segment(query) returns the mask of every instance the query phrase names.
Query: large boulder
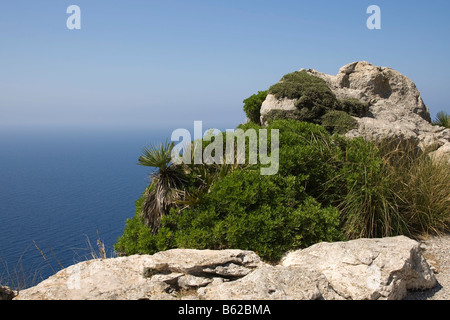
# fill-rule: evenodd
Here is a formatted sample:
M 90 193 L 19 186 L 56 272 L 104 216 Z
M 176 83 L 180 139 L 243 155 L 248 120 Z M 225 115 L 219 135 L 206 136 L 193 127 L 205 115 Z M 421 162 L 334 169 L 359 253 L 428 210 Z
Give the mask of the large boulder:
M 21 300 L 77 300 L 81 299 L 92 300 L 109 300 L 113 299 L 126 300 L 149 299 L 176 299 L 178 288 L 195 289 L 207 285 L 217 279 L 229 281 L 245 276 L 262 263 L 260 258 L 254 252 L 239 250 L 206 250 L 175 249 L 159 252 L 153 255 L 136 255 L 124 257 L 86 261 L 71 266 L 57 273 L 34 287 L 21 291 L 16 299 Z
M 375 239 L 361 239 L 345 242 L 325 243 L 319 243 L 308 248 L 290 253 L 282 260 L 281 265 L 287 267 L 300 267 L 321 272 L 328 280 L 330 284 L 339 295 L 345 299 L 364 300 L 389 299 L 393 300 L 403 299 L 406 295 L 408 290 L 425 290 L 436 286 L 436 279 L 420 250 L 419 243 L 403 236 L 389 238 Z
M 415 142 L 423 149 L 434 149 L 436 156 L 450 156 L 450 129 L 431 125 L 429 110 L 422 99 L 420 93 L 414 83 L 406 76 L 390 68 L 375 66 L 365 61 L 349 63 L 340 69 L 337 75 L 328 75 L 312 69 L 302 70 L 312 75 L 323 79 L 338 99 L 358 99 L 361 103 L 370 103 L 369 112 L 363 117 L 354 117 L 358 124 L 357 128 L 349 131 L 346 136 L 350 138 L 357 137 L 363 137 L 368 140 L 395 139 L 409 140 Z M 261 108 L 261 120 L 272 110 L 280 110 L 295 111 L 295 100 L 285 99 L 278 99 L 269 93 Z
M 299 267 L 289 267 L 265 265 L 257 269 L 247 276 L 233 282 L 217 282 L 198 290 L 200 299 L 213 300 L 317 300 L 321 299 L 332 300 L 340 300 L 342 299 L 334 290 L 325 276 L 312 268 L 307 269 Z
M 239 250 L 202 250 L 176 249 L 160 252 L 153 255 L 143 255 L 86 261 L 66 268 L 34 287 L 20 291 L 15 299 L 24 300 L 67 300 L 74 299 L 97 300 L 109 299 L 124 300 L 149 299 L 154 300 L 190 299 L 279 300 L 285 299 L 300 300 L 324 299 L 328 300 L 345 299 L 404 299 L 407 290 L 424 290 L 432 287 L 436 284 L 436 280 L 421 252 L 418 243 L 405 237 L 395 237 L 380 239 L 363 239 L 346 242 L 328 243 L 320 243 L 306 249 L 292 252 L 286 255 L 280 264 L 274 266 L 263 262 L 254 252 Z

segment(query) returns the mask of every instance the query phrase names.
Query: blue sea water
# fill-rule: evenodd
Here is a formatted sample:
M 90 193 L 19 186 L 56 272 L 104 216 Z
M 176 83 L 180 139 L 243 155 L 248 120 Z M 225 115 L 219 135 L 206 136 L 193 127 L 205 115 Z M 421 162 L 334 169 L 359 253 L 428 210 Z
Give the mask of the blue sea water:
M 134 202 L 141 194 L 149 182 L 149 175 L 152 169 L 136 165 L 143 146 L 170 138 L 170 133 L 163 130 L 89 129 L 4 129 L 0 130 L 0 283 L 16 287 L 27 287 L 38 283 L 61 269 L 90 257 L 91 247 L 97 249 L 98 236 L 105 243 L 107 256 L 113 256 L 113 246 L 123 231 L 126 219 L 132 217 L 135 211 Z

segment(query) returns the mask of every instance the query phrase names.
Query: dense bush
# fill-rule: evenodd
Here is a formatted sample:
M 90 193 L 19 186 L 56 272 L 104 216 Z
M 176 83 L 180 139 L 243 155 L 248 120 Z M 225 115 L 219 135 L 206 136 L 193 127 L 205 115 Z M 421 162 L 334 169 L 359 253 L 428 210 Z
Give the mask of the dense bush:
M 287 74 L 276 84 L 269 88 L 268 93 L 275 95 L 276 98 L 281 99 L 281 98 L 296 99 L 295 105 L 299 111 L 296 116 L 296 120 L 318 123 L 320 119 L 328 110 L 338 108 L 339 104 L 334 94 L 323 79 L 311 75 L 304 71 L 299 71 Z
M 260 111 L 262 104 L 266 98 L 268 93 L 268 91 L 260 91 L 256 94 L 255 94 L 248 98 L 243 101 L 244 105 L 244 111 L 249 119 L 253 122 L 259 124 L 260 122 L 260 115 L 261 117 Z
M 450 199 L 448 195 L 450 188 L 450 165 L 446 162 L 433 161 L 415 145 L 393 141 L 374 144 L 361 138 L 350 140 L 338 135 L 331 135 L 323 126 L 292 120 L 274 120 L 266 128 L 280 131 L 279 172 L 273 176 L 261 176 L 257 165 L 239 167 L 214 177 L 202 191 L 202 197 L 180 209 L 172 209 L 170 214 L 161 217 L 161 226 L 155 235 L 144 223 L 141 213 L 145 195 L 136 202 L 136 215 L 128 220 L 123 234 L 115 246 L 116 251 L 124 254 L 151 253 L 172 248 L 222 249 L 233 248 L 253 250 L 266 260 L 277 260 L 288 250 L 305 247 L 320 241 L 332 241 L 365 237 L 382 237 L 402 234 L 413 237 L 428 233 L 448 230 L 450 223 Z M 202 183 L 191 182 L 192 186 L 203 185 L 205 178 L 197 169 L 195 175 Z M 238 126 L 242 129 L 256 129 L 261 128 L 253 122 Z
M 367 115 L 369 111 L 369 104 L 360 102 L 358 99 L 352 98 L 351 99 L 347 99 L 339 100 L 338 105 L 336 109 L 347 113 L 350 115 L 357 117 L 362 117 Z
M 334 94 L 323 79 L 312 75 L 304 71 L 300 71 L 287 74 L 276 84 L 269 88 L 268 93 L 272 94 L 279 99 L 284 98 L 295 99 L 296 110 L 272 110 L 264 116 L 263 123 L 269 123 L 276 120 L 285 119 L 289 119 L 309 122 L 326 126 L 329 131 L 334 133 L 345 134 L 347 131 L 356 127 L 356 121 L 351 118 L 351 116 L 360 117 L 367 115 L 369 110 L 369 104 L 360 102 L 358 99 L 350 99 L 338 100 Z
M 334 110 L 328 112 L 322 117 L 321 121 L 321 125 L 325 127 L 330 133 L 344 134 L 350 130 L 358 127 L 356 120 L 351 117 L 347 112 Z
M 150 253 L 174 247 L 205 248 L 237 248 L 254 250 L 264 258 L 270 260 L 279 259 L 286 250 L 308 246 L 317 242 L 343 240 L 339 227 L 340 219 L 338 210 L 328 204 L 336 200 L 333 193 L 337 188 L 325 183 L 333 177 L 340 148 L 323 127 L 305 122 L 282 120 L 273 122 L 267 129 L 280 129 L 280 172 L 274 176 L 261 176 L 257 165 L 243 170 L 239 169 L 217 180 L 199 204 L 178 212 L 174 210 L 171 214 L 162 218 L 159 232 L 153 236 L 146 228 L 139 213 L 143 200 L 137 200 L 137 209 L 135 217 L 128 220 L 124 233 L 116 245 L 116 250 L 125 254 Z M 240 126 L 241 129 L 261 128 L 255 124 L 250 123 Z
M 180 213 L 174 213 L 162 219 L 162 225 L 158 234 L 154 236 L 142 229 L 138 215 L 127 222 L 127 230 L 116 245 L 116 250 L 121 250 L 127 254 L 142 253 L 152 253 L 174 247 L 178 247 L 202 249 L 209 248 L 213 249 L 234 248 L 253 250 L 267 260 L 277 260 L 288 250 L 309 246 L 316 242 L 342 240 L 343 236 L 339 229 L 339 211 L 333 207 L 322 208 L 320 204 L 305 193 L 302 179 L 294 176 L 263 176 L 254 170 L 238 170 L 217 182 L 202 204 L 198 207 L 185 210 Z
M 303 121 L 303 119 L 308 118 L 314 117 L 314 115 L 305 115 L 305 112 L 308 113 L 310 112 L 307 109 L 299 110 L 298 109 L 294 110 L 289 110 L 273 109 L 263 116 L 262 122 L 265 123 L 270 123 L 276 120 L 292 120 Z

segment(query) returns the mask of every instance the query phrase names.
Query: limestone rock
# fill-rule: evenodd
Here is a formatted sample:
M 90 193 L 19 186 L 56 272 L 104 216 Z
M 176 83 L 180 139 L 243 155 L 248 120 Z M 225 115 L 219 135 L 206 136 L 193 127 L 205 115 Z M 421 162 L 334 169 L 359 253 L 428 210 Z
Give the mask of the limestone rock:
M 34 287 L 21 291 L 15 299 L 24 300 L 88 300 L 185 299 L 242 299 L 246 300 L 263 299 L 290 299 L 301 300 L 324 299 L 328 300 L 343 299 L 402 299 L 408 290 L 421 290 L 433 287 L 436 280 L 420 251 L 418 243 L 405 237 L 380 239 L 363 239 L 346 242 L 316 244 L 309 248 L 289 253 L 280 264 L 275 266 L 264 263 L 253 251 L 235 250 L 201 250 L 177 249 L 160 252 L 153 255 L 143 255 L 86 261 L 66 268 Z
M 430 122 L 430 114 L 415 84 L 406 76 L 391 68 L 375 66 L 365 61 L 349 63 L 340 69 L 337 75 L 329 75 L 310 69 L 305 71 L 324 80 L 338 99 L 346 99 L 355 98 L 370 105 L 368 116 L 354 119 L 358 122 L 358 128 L 350 131 L 345 135 L 350 138 L 362 137 L 368 140 L 380 140 L 384 138 L 410 140 L 417 143 L 423 149 L 436 149 L 436 155 L 447 157 L 450 162 L 450 129 L 434 126 Z M 261 119 L 272 110 L 295 110 L 294 100 L 284 99 L 279 100 L 269 93 L 261 108 Z
M 112 259 L 92 260 L 78 263 L 67 268 L 59 272 L 40 283 L 36 286 L 19 292 L 17 299 L 22 300 L 114 300 L 118 299 L 133 300 L 149 298 L 156 299 L 168 299 L 172 298 L 168 292 L 169 285 L 161 281 L 153 281 L 143 276 L 143 267 L 151 261 L 151 256 L 136 256 L 122 257 Z
M 422 99 L 416 86 L 409 78 L 390 68 L 375 66 L 365 61 L 351 63 L 341 68 L 336 76 L 327 75 L 314 70 L 308 70 L 309 73 L 325 80 L 330 88 L 339 99 L 357 98 L 361 101 L 370 103 L 370 114 L 366 117 L 354 119 L 359 122 L 359 127 L 347 133 L 347 137 L 362 137 L 368 140 L 379 140 L 386 138 L 416 141 L 422 149 L 435 148 L 440 156 L 450 157 L 450 130 L 445 128 L 432 125 L 429 110 Z
M 376 239 L 360 239 L 347 242 L 319 243 L 308 248 L 290 253 L 282 260 L 281 265 L 288 267 L 293 266 L 316 270 L 324 274 L 333 288 L 338 294 L 346 299 L 364 300 L 387 299 L 402 299 L 406 296 L 407 290 L 423 290 L 433 288 L 436 284 L 436 279 L 420 251 L 419 243 L 404 236 Z
M 417 114 L 427 122 L 431 122 L 429 111 L 427 107 L 424 103 L 415 85 L 409 78 L 390 68 L 375 66 L 366 61 L 351 63 L 342 67 L 336 76 L 327 75 L 314 70 L 308 70 L 309 73 L 325 80 L 338 99 L 356 98 L 363 102 L 370 102 L 372 106 L 370 111 L 375 115 L 380 115 L 383 113 L 394 114 L 398 116 L 402 116 L 406 114 Z
M 264 265 L 243 278 L 232 282 L 217 283 L 198 290 L 200 299 L 215 300 L 314 300 L 326 298 L 329 299 L 341 299 L 328 284 L 327 278 L 317 271 L 294 267 L 288 267 Z
M 219 251 L 207 250 L 174 249 L 157 253 L 153 255 L 138 255 L 108 259 L 85 261 L 69 267 L 61 271 L 34 287 L 21 291 L 16 299 L 21 300 L 69 300 L 73 299 L 100 300 L 106 299 L 110 300 L 163 299 L 175 299 L 177 287 L 196 288 L 209 284 L 215 276 L 236 279 L 247 274 L 262 263 L 260 257 L 251 251 L 233 250 L 225 250 Z
M 271 110 L 282 110 L 291 111 L 296 110 L 295 101 L 295 99 L 287 99 L 289 98 L 278 99 L 273 95 L 272 94 L 268 94 L 266 98 L 261 107 L 260 114 L 261 112 L 261 121 L 263 121 L 264 115 L 268 114 Z
M 201 275 L 211 277 L 215 275 L 232 278 L 241 277 L 247 274 L 262 263 L 261 258 L 251 251 L 235 250 L 204 250 L 182 249 L 174 249 L 160 252 L 153 255 L 151 260 L 147 263 L 146 268 L 157 269 L 159 273 L 166 272 L 173 272 L 196 275 Z

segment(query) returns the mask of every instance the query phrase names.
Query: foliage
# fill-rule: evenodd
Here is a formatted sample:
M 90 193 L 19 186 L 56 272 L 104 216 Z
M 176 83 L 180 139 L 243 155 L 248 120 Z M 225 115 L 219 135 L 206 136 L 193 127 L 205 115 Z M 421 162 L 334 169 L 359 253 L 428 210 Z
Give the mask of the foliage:
M 450 198 L 449 194 L 450 186 L 450 166 L 449 162 L 441 158 L 432 158 L 426 152 L 422 152 L 418 147 L 416 142 L 405 142 L 392 145 L 387 148 L 390 152 L 386 153 L 383 149 L 385 142 L 381 146 L 383 157 L 390 172 L 392 184 L 392 191 L 396 196 L 396 202 L 402 215 L 407 223 L 407 229 L 402 233 L 407 235 L 414 236 L 425 234 L 438 234 L 449 230 L 450 224 Z
M 449 163 L 433 160 L 415 144 L 410 142 L 384 141 L 376 144 L 360 138 L 348 140 L 338 135 L 332 135 L 322 126 L 306 122 L 273 119 L 265 129 L 279 129 L 279 153 L 280 161 L 278 174 L 273 176 L 261 176 L 257 165 L 236 166 L 231 164 L 219 165 L 192 165 L 183 167 L 182 197 L 161 216 L 158 232 L 154 232 L 147 226 L 141 213 L 155 187 L 154 182 L 137 202 L 135 216 L 127 221 L 124 232 L 114 248 L 122 254 L 151 253 L 172 248 L 220 249 L 236 248 L 256 251 L 263 258 L 270 261 L 279 259 L 286 251 L 305 247 L 320 241 L 332 241 L 365 237 L 383 237 L 403 234 L 415 238 L 425 233 L 437 233 L 449 230 L 450 220 L 450 172 Z M 335 110 L 321 119 L 330 131 L 345 122 L 344 111 Z M 150 153 L 141 160 L 153 164 L 161 163 L 154 180 L 168 169 L 166 161 L 152 160 Z M 251 122 L 238 126 L 244 130 L 261 128 L 258 124 Z
M 273 109 L 263 116 L 263 122 L 266 123 L 270 123 L 277 120 L 294 120 L 301 121 L 306 118 L 304 113 L 309 111 L 307 109 L 302 111 L 297 109 L 295 110 L 289 110 Z
M 324 208 L 311 197 L 307 196 L 301 184 L 301 179 L 293 176 L 286 177 L 280 176 L 261 176 L 258 171 L 250 170 L 240 170 L 232 173 L 215 184 L 211 193 L 207 194 L 207 200 L 197 207 L 185 210 L 181 214 L 173 213 L 163 218 L 160 233 L 151 237 L 140 229 L 138 221 L 129 220 L 127 226 L 129 230 L 121 239 L 125 242 L 131 233 L 142 237 L 137 239 L 138 245 L 128 248 L 127 245 L 117 246 L 117 249 L 125 249 L 126 254 L 141 253 L 152 253 L 172 247 L 183 247 L 201 249 L 210 248 L 214 249 L 235 248 L 254 250 L 262 257 L 268 260 L 277 260 L 288 250 L 307 246 L 320 241 L 328 241 L 343 240 L 342 235 L 339 230 L 339 213 L 337 209 L 332 207 Z
M 270 87 L 268 92 L 279 99 L 283 98 L 296 99 L 295 105 L 299 111 L 296 115 L 297 120 L 318 123 L 320 118 L 330 109 L 334 109 L 338 108 L 339 104 L 334 94 L 323 79 L 314 76 L 309 74 L 305 71 L 299 71 L 287 74 L 276 84 Z
M 321 125 L 325 127 L 330 133 L 344 134 L 350 130 L 358 127 L 356 120 L 351 117 L 347 112 L 334 110 L 328 112 L 322 117 L 321 121 Z
M 345 191 L 342 199 L 337 206 L 341 211 L 343 222 L 343 229 L 348 238 L 373 237 L 393 236 L 402 233 L 403 223 L 403 219 L 398 213 L 398 209 L 395 204 L 395 198 L 391 191 L 390 176 L 385 169 L 382 157 L 380 156 L 378 148 L 372 143 L 368 143 L 361 138 L 357 138 L 348 142 L 345 154 L 344 165 L 338 174 L 345 178 Z
M 142 214 L 146 225 L 148 225 L 153 233 L 157 233 L 160 223 L 161 217 L 168 213 L 170 209 L 176 205 L 176 202 L 180 200 L 183 193 L 183 187 L 187 182 L 187 178 L 182 166 L 171 163 L 171 154 L 175 143 L 167 143 L 156 146 L 144 147 L 141 155 L 138 161 L 138 165 L 154 167 L 158 170 L 151 175 L 152 182 L 145 192 L 145 200 L 142 206 Z
M 145 201 L 145 193 L 135 202 L 136 208 L 134 217 L 127 219 L 123 234 L 119 237 L 117 242 L 114 246 L 114 250 L 120 254 L 124 254 L 131 255 L 145 252 L 149 246 L 149 241 L 146 241 L 146 239 L 151 239 L 152 237 L 151 229 L 145 224 L 141 213 L 143 204 Z
M 250 120 L 251 121 L 258 124 L 260 123 L 260 111 L 262 104 L 266 98 L 268 93 L 268 91 L 260 91 L 256 94 L 255 94 L 248 98 L 243 101 L 244 105 L 244 110 L 247 116 Z
M 443 111 L 442 111 L 438 113 L 437 112 L 436 119 L 432 122 L 434 126 L 435 125 L 441 126 L 446 128 L 450 128 L 450 115 Z
M 280 132 L 280 146 L 279 155 L 280 159 L 279 170 L 279 174 L 305 177 L 304 185 L 305 191 L 323 204 L 328 205 L 333 202 L 338 194 L 339 185 L 334 182 L 333 178 L 341 165 L 342 142 L 340 138 L 331 136 L 322 126 L 309 123 L 290 120 L 277 120 L 268 125 L 267 130 L 278 129 Z
M 349 98 L 351 99 L 347 99 L 339 100 L 339 102 L 338 107 L 335 109 L 345 112 L 350 115 L 357 117 L 362 117 L 366 115 L 369 111 L 369 104 L 360 102 L 358 99 L 354 98 Z
M 402 234 L 414 238 L 427 234 L 444 232 L 449 230 L 450 216 L 450 198 L 448 192 L 450 188 L 450 166 L 448 162 L 430 158 L 428 154 L 421 151 L 416 142 L 406 141 L 384 140 L 375 145 L 358 138 L 347 143 L 345 164 L 339 175 L 343 175 L 346 179 L 346 185 L 342 200 L 336 205 L 340 208 L 343 221 L 343 230 L 348 238 L 393 236 Z
M 278 99 L 284 98 L 295 99 L 296 110 L 271 110 L 268 114 L 264 115 L 264 122 L 270 123 L 271 121 L 283 119 L 291 119 L 325 125 L 331 132 L 344 133 L 355 126 L 356 122 L 349 116 L 363 117 L 369 112 L 369 104 L 361 102 L 356 98 L 338 100 L 334 94 L 323 79 L 312 75 L 304 71 L 300 71 L 287 74 L 276 84 L 270 87 L 268 92 L 275 95 Z

